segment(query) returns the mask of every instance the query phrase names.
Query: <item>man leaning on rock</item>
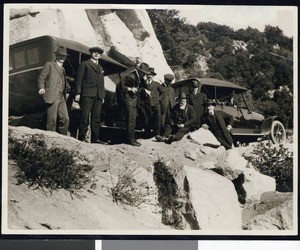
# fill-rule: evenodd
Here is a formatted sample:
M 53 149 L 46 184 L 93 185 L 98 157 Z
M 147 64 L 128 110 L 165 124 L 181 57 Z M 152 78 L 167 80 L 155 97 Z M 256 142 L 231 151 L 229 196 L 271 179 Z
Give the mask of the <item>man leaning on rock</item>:
M 59 121 L 58 126 L 58 133 L 65 135 L 67 135 L 69 123 L 69 119 L 67 107 L 66 102 L 67 96 L 67 92 L 71 89 L 67 81 L 65 71 L 63 67 L 63 64 L 66 59 L 68 55 L 65 47 L 60 46 L 55 53 L 56 57 L 55 62 L 47 62 L 44 66 L 39 76 L 38 81 L 38 94 L 42 96 L 47 106 L 47 117 L 46 130 L 51 131 L 56 131 L 57 123 L 57 117 Z
M 104 72 L 102 67 L 100 66 L 99 61 L 103 52 L 103 49 L 96 47 L 92 47 L 89 49 L 90 53 L 90 59 L 81 63 L 78 70 L 76 80 L 76 92 L 75 101 L 80 103 L 80 105 L 82 112 L 79 125 L 79 132 L 78 139 L 81 141 L 86 141 L 86 136 L 87 130 L 89 123 L 89 117 L 91 114 L 91 143 L 95 143 L 106 144 L 106 143 L 101 141 L 99 137 L 101 124 L 100 117 L 101 119 L 101 110 L 105 95 L 104 80 Z
M 201 122 L 202 126 L 204 129 L 208 129 L 213 133 L 216 138 L 225 148 L 227 150 L 232 148 L 233 140 L 231 135 L 230 132 L 232 128 L 233 122 L 233 116 L 229 115 L 222 111 L 216 111 L 215 108 L 216 104 L 213 100 L 209 99 L 207 99 L 205 103 L 206 112 L 201 118 Z M 226 122 L 227 120 L 227 124 L 226 126 Z

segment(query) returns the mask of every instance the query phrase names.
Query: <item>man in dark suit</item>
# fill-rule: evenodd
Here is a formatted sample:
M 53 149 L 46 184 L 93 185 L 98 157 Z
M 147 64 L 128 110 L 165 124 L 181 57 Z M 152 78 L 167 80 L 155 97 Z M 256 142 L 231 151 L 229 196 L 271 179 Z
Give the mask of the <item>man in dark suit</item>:
M 163 86 L 159 83 L 153 80 L 153 78 L 156 74 L 153 67 L 152 69 L 150 66 L 148 75 L 147 76 L 146 84 L 141 86 L 140 96 L 143 95 L 150 99 L 150 112 L 147 113 L 145 117 L 146 130 L 146 134 L 151 137 L 153 136 L 160 135 L 161 119 L 161 102 L 164 100 L 165 96 L 165 90 Z
M 76 80 L 76 92 L 75 101 L 80 102 L 82 112 L 79 127 L 79 132 L 78 139 L 81 141 L 85 141 L 86 139 L 87 128 L 89 124 L 89 117 L 91 113 L 91 142 L 94 143 L 106 144 L 99 139 L 101 123 L 100 118 L 101 114 L 101 110 L 105 95 L 104 80 L 104 72 L 98 61 L 101 57 L 103 50 L 98 47 L 92 47 L 89 49 L 91 58 L 88 60 L 81 63 L 78 70 Z
M 139 96 L 140 86 L 144 84 L 145 78 L 144 80 L 145 75 L 149 73 L 149 65 L 145 63 L 141 63 L 139 67 L 138 67 L 127 75 L 125 76 L 123 85 L 122 90 L 123 88 L 123 93 L 125 104 L 126 129 L 127 137 L 128 144 L 135 146 L 142 146 L 135 138 L 135 131 L 137 114 L 138 94 Z
M 200 92 L 200 82 L 197 80 L 193 80 L 193 91 L 188 97 L 188 103 L 193 106 L 194 110 L 195 110 L 196 120 L 194 127 L 196 130 L 200 128 L 201 126 L 201 118 L 204 113 L 204 105 L 207 99 L 207 98 L 206 94 Z
M 216 138 L 225 148 L 227 150 L 232 148 L 233 140 L 231 135 L 230 132 L 232 128 L 233 122 L 233 117 L 230 115 L 222 111 L 215 111 L 214 109 L 216 105 L 216 104 L 213 100 L 209 99 L 205 102 L 206 113 L 202 116 L 201 121 L 202 127 L 206 129 L 208 129 L 214 134 Z M 227 124 L 226 126 L 225 120 L 227 120 Z
M 65 47 L 58 47 L 56 52 L 54 52 L 56 55 L 56 62 L 47 62 L 44 66 L 39 76 L 38 81 L 38 94 L 42 96 L 44 100 L 47 105 L 47 117 L 46 130 L 51 131 L 56 131 L 57 123 L 57 116 L 59 120 L 58 129 L 58 133 L 65 135 L 67 135 L 68 128 L 69 124 L 69 119 L 67 107 L 66 102 L 67 96 L 66 98 L 67 93 L 70 89 L 69 83 L 67 83 L 65 71 L 63 67 L 63 63 L 68 55 Z
M 173 88 L 172 89 L 171 84 L 175 77 L 171 74 L 165 74 L 164 77 L 164 82 L 162 85 L 165 89 L 166 94 L 164 98 L 161 103 L 162 110 L 161 119 L 161 132 L 162 134 L 165 130 L 165 128 L 166 124 L 170 117 L 171 111 L 175 105 L 176 103 L 175 96 L 175 92 Z
M 193 126 L 195 122 L 195 113 L 193 108 L 191 105 L 187 104 L 187 98 L 185 93 L 181 93 L 179 97 L 179 103 L 175 105 L 172 111 L 171 110 L 171 115 L 163 136 L 156 136 L 157 141 L 164 142 L 171 144 L 172 142 L 181 140 L 184 135 L 190 131 L 191 126 Z

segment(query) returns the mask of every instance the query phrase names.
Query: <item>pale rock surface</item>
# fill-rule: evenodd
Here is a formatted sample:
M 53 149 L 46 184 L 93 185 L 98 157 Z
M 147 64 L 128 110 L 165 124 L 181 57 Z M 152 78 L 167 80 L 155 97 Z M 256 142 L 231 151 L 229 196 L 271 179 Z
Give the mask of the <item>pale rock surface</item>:
M 12 9 L 10 14 L 11 18 L 10 23 L 10 34 L 9 39 L 11 44 L 35 37 L 46 35 L 51 35 L 77 41 L 88 46 L 102 46 L 106 54 L 110 47 L 115 46 L 117 50 L 134 61 L 138 60 L 143 61 L 154 67 L 157 74 L 154 80 L 163 81 L 163 75 L 167 73 L 173 73 L 165 60 L 161 46 L 157 39 L 148 14 L 145 9 L 127 10 L 91 9 L 84 9 L 63 7 L 58 9 L 48 7 L 40 8 L 31 8 L 20 8 Z
M 251 230 L 292 230 L 294 229 L 293 222 L 293 201 L 292 196 L 291 198 L 285 201 L 285 202 L 278 206 L 266 211 L 266 212 L 259 214 L 251 219 L 247 221 L 246 226 L 245 224 L 244 229 Z
M 221 145 L 220 143 L 215 137 L 212 132 L 203 128 L 199 128 L 199 129 L 189 134 L 189 137 L 193 140 L 199 144 L 204 145 L 208 144 L 212 146 L 213 147 L 218 147 Z
M 246 198 L 247 201 L 252 200 L 258 200 L 260 199 L 262 194 L 266 192 L 275 191 L 276 189 L 276 183 L 275 179 L 269 176 L 265 175 L 262 174 L 252 169 L 245 169 L 244 171 L 245 181 L 243 185 L 243 187 L 247 193 Z
M 194 167 L 184 166 L 187 175 L 187 179 L 190 187 L 190 198 L 194 208 L 200 229 L 205 230 L 239 230 L 242 228 L 241 211 L 233 184 L 225 178 L 212 171 L 207 171 Z
M 227 150 L 222 154 L 217 156 L 219 157 L 218 158 L 217 167 L 222 169 L 224 177 L 225 175 L 228 179 L 232 180 L 236 179 L 239 175 L 245 171 L 247 165 L 247 161 L 242 157 L 237 149 L 233 148 L 234 149 Z

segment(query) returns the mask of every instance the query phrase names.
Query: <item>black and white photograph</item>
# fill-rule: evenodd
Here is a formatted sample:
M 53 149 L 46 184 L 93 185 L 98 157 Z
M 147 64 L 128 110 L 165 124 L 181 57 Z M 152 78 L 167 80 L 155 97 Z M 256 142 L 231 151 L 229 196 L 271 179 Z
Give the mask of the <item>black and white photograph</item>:
M 220 235 L 237 236 L 298 236 L 298 88 L 298 10 L 296 6 L 212 5 L 56 4 L 27 4 L 4 4 L 2 158 L 2 177 L 1 230 L 4 235 L 150 235 L 211 236 Z

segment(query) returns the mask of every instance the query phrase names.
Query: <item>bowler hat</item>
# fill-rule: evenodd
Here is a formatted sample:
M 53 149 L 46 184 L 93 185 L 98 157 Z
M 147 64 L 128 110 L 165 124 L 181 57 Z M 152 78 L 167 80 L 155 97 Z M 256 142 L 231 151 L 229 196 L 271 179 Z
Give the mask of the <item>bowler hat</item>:
M 154 70 L 154 68 L 150 67 L 149 70 L 150 74 L 154 76 L 157 75 Z
M 200 82 L 197 80 L 193 80 L 193 87 L 196 88 L 200 86 Z
M 207 99 L 205 103 L 204 102 L 204 106 L 210 106 L 208 105 L 216 106 L 216 102 L 215 101 L 211 99 Z
M 65 56 L 68 56 L 70 54 L 67 54 L 67 51 L 65 47 L 61 46 L 60 46 L 56 49 L 58 50 L 53 53 L 58 54 Z
M 101 54 L 105 51 L 99 47 L 96 46 L 94 47 L 89 48 L 90 53 L 95 52 L 99 52 Z
M 184 93 L 180 93 L 178 98 L 179 100 L 183 99 L 187 99 L 187 97 L 185 93 L 183 92 Z
M 165 80 L 173 81 L 175 77 L 173 76 L 175 75 L 169 74 L 165 74 L 164 76 Z
M 149 74 L 150 73 L 149 69 L 149 65 L 147 63 L 143 63 L 143 61 L 138 68 L 137 66 L 137 69 L 146 74 Z

